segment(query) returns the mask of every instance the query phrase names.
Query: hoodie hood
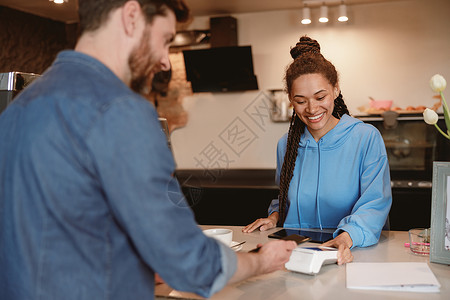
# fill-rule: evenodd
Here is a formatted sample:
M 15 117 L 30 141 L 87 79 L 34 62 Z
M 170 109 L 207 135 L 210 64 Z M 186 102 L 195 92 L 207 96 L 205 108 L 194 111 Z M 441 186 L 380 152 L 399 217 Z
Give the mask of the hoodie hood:
M 339 121 L 337 125 L 326 134 L 319 140 L 320 144 L 320 148 L 323 150 L 331 150 L 339 147 L 346 142 L 346 140 L 351 136 L 347 133 L 353 130 L 351 129 L 359 123 L 363 123 L 362 121 L 355 118 L 353 118 L 346 114 L 344 114 Z M 318 142 L 316 142 L 307 127 L 304 132 L 300 139 L 299 146 L 302 148 L 309 148 L 316 149 L 318 146 Z

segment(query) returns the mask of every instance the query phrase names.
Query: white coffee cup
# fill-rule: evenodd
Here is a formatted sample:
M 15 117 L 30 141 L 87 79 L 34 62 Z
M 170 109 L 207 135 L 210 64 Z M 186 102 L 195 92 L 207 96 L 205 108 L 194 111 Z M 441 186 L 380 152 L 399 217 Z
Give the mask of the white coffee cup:
M 205 235 L 216 239 L 228 246 L 231 246 L 232 243 L 233 231 L 229 229 L 219 228 L 215 228 L 213 229 L 208 229 L 203 231 Z

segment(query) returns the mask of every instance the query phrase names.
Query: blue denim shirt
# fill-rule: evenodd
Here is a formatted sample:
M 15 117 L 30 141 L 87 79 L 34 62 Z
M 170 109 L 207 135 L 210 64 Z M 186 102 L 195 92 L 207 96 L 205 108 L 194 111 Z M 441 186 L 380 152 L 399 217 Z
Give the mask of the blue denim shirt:
M 173 288 L 196 293 L 207 297 L 223 287 L 236 270 L 236 254 L 227 247 L 204 235 L 196 223 L 192 212 L 186 203 L 177 181 L 173 176 L 175 164 L 153 107 L 149 102 L 132 91 L 102 63 L 92 57 L 73 51 L 65 51 L 60 53 L 51 67 L 20 94 L 0 116 L 0 299 L 153 299 L 155 271 Z

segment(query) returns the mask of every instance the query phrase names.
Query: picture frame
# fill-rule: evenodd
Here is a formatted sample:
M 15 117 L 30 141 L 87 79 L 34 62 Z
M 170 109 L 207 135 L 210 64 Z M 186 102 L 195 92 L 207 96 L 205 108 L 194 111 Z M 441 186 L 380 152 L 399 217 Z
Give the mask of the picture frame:
M 445 264 L 450 265 L 450 207 L 449 203 L 450 195 L 450 162 L 433 162 L 432 200 L 431 221 L 430 257 L 430 262 Z

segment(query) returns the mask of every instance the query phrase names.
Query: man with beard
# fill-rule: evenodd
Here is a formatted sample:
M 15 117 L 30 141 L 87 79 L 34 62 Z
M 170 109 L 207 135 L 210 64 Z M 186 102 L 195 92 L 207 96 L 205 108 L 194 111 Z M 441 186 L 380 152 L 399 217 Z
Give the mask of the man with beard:
M 186 20 L 188 12 L 183 0 L 79 0 L 81 35 L 74 51 L 62 51 L 50 68 L 19 95 L 0 117 L 0 299 L 153 299 L 154 274 L 158 273 L 172 288 L 196 293 L 208 297 L 228 283 L 282 268 L 296 244 L 291 241 L 268 242 L 256 253 L 236 253 L 226 246 L 204 235 L 196 223 L 191 210 L 185 203 L 178 182 L 172 177 L 175 165 L 153 106 L 129 87 L 139 92 L 154 72 L 169 69 L 168 48 L 175 34 L 176 21 Z

